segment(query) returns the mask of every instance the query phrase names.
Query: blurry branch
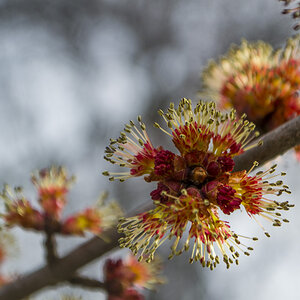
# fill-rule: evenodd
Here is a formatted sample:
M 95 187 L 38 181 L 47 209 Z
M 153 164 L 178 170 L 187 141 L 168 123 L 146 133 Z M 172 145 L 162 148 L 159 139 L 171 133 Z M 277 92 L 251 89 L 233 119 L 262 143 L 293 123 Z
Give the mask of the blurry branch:
M 105 287 L 102 283 L 80 277 L 75 274 L 78 269 L 82 267 L 112 250 L 118 246 L 118 239 L 122 236 L 113 228 L 104 232 L 106 242 L 98 237 L 94 237 L 62 258 L 57 258 L 51 265 L 47 265 L 29 274 L 25 275 L 19 279 L 5 286 L 0 289 L 0 300 L 16 300 L 21 299 L 47 286 L 55 285 L 61 282 L 69 282 L 72 284 L 77 284 L 82 286 L 84 282 L 91 287 Z M 296 145 L 300 144 L 300 116 L 288 122 L 262 137 L 263 145 L 252 149 L 234 159 L 236 164 L 235 169 L 236 171 L 250 168 L 255 160 L 262 164 L 285 152 Z M 151 209 L 151 203 L 139 208 L 128 215 L 134 215 L 146 210 Z
M 46 232 L 45 248 L 46 250 L 46 260 L 48 264 L 50 264 L 54 263 L 57 258 L 56 246 L 56 242 L 54 234 L 50 232 Z
M 105 285 L 104 283 L 97 280 L 88 278 L 89 277 L 77 276 L 73 276 L 72 278 L 67 281 L 70 283 L 70 284 L 78 286 L 82 288 L 95 289 L 100 289 L 105 290 Z
M 5 286 L 0 289 L 0 300 L 13 300 L 22 299 L 39 290 L 47 286 L 51 286 L 63 282 L 79 283 L 78 278 L 75 273 L 79 268 L 85 265 L 108 252 L 118 245 L 118 240 L 120 236 L 115 229 L 111 229 L 105 232 L 105 234 L 110 237 L 110 244 L 97 237 L 93 238 L 62 258 L 57 259 L 53 264 L 45 266 Z
M 57 251 L 57 245 L 54 233 L 51 228 L 50 223 L 49 225 L 50 220 L 48 219 L 46 219 L 46 226 L 45 230 L 46 236 L 44 244 L 45 246 L 46 256 L 46 260 L 49 265 L 53 264 L 58 258 Z

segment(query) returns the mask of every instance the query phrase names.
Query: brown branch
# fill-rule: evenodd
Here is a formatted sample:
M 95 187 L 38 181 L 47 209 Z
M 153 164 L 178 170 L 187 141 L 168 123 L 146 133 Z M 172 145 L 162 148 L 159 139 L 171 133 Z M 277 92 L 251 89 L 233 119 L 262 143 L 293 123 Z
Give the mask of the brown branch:
M 46 259 L 47 263 L 51 265 L 52 264 L 58 259 L 56 248 L 56 242 L 54 234 L 50 232 L 46 232 L 46 236 L 44 244 L 45 244 L 46 255 Z
M 261 139 L 263 143 L 261 146 L 253 148 L 235 158 L 235 170 L 247 170 L 251 168 L 254 161 L 258 161 L 260 165 L 262 165 L 278 156 L 283 154 L 290 149 L 295 146 L 300 144 L 300 115 L 298 117 L 286 123 L 272 131 L 264 135 Z
M 77 248 L 64 257 L 57 260 L 51 266 L 47 265 L 29 274 L 25 275 L 19 279 L 5 286 L 0 289 L 0 300 L 19 300 L 47 286 L 57 284 L 60 282 L 69 281 L 74 275 L 77 270 L 82 267 L 105 254 L 118 246 L 118 239 L 122 236 L 113 228 L 105 232 L 106 240 L 109 238 L 109 242 L 105 242 L 96 236 Z M 254 160 L 264 163 L 285 152 L 296 145 L 300 144 L 300 117 L 298 117 L 262 137 L 263 142 L 262 146 L 251 149 L 235 159 L 236 165 L 235 170 L 250 169 Z M 129 215 L 133 215 L 151 208 L 151 203 L 141 207 Z
M 45 241 L 44 243 L 46 255 L 46 260 L 49 265 L 52 265 L 58 258 L 57 249 L 57 245 L 53 229 L 52 223 L 55 223 L 56 226 L 56 222 L 53 222 L 51 218 L 47 218 L 46 216 L 45 223 Z
M 80 276 L 73 276 L 72 278 L 68 280 L 69 283 L 73 285 L 79 286 L 83 288 L 94 289 L 98 289 L 105 290 L 106 288 L 104 283 L 100 281 L 86 277 Z
M 0 289 L 0 300 L 15 300 L 22 299 L 39 290 L 47 286 L 55 285 L 61 282 L 67 281 L 72 278 L 76 271 L 83 266 L 89 263 L 95 259 L 110 251 L 118 245 L 118 240 L 120 236 L 115 229 L 106 230 L 106 235 L 110 237 L 110 241 L 108 244 L 96 236 L 76 249 L 64 257 L 54 262 L 51 266 L 47 265 L 5 286 Z

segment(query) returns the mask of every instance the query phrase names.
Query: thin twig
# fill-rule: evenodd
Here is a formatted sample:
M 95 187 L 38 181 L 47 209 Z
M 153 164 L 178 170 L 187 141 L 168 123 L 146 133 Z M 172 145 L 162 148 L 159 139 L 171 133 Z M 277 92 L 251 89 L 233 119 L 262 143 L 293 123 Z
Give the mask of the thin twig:
M 51 267 L 47 265 L 22 277 L 14 282 L 8 284 L 0 289 L 0 300 L 19 300 L 47 286 L 56 284 L 60 282 L 68 281 L 75 273 L 78 269 L 82 267 L 112 250 L 118 246 L 118 239 L 122 236 L 113 228 L 105 232 L 106 239 L 109 238 L 109 242 L 105 242 L 96 236 L 77 248 L 64 257 L 59 259 L 53 263 Z M 267 134 L 261 138 L 264 142 L 262 146 L 251 149 L 235 159 L 236 165 L 235 169 L 236 171 L 250 168 L 254 160 L 264 163 L 285 152 L 296 145 L 300 144 L 300 117 L 298 117 L 281 126 L 275 130 Z M 151 202 L 133 212 L 129 215 L 133 215 L 151 208 Z
M 58 258 L 57 249 L 57 245 L 54 233 L 52 229 L 52 223 L 53 223 L 51 218 L 46 218 L 45 221 L 46 224 L 45 229 L 45 243 L 44 241 L 46 256 L 46 260 L 49 265 L 52 265 Z
M 53 218 L 49 216 L 46 215 L 45 218 L 45 243 L 44 241 L 46 256 L 46 260 L 49 265 L 52 265 L 58 258 L 57 248 L 57 244 L 55 236 L 55 232 L 58 232 L 58 228 L 60 225 L 58 221 Z
M 80 246 L 64 257 L 57 260 L 51 266 L 47 265 L 31 273 L 26 275 L 15 281 L 5 286 L 0 289 L 0 300 L 19 300 L 47 286 L 55 285 L 61 282 L 68 281 L 78 269 L 115 248 L 118 244 L 118 240 L 121 235 L 114 228 L 105 232 L 110 238 L 110 242 L 104 242 L 101 238 L 95 237 Z
M 54 234 L 50 232 L 47 232 L 46 235 L 45 241 L 46 259 L 47 263 L 51 265 L 58 259 L 56 249 L 56 242 Z
M 95 289 L 105 290 L 105 284 L 102 282 L 97 280 L 82 276 L 77 275 L 75 276 L 74 276 L 70 279 L 68 281 L 70 284 L 82 287 L 82 288 Z

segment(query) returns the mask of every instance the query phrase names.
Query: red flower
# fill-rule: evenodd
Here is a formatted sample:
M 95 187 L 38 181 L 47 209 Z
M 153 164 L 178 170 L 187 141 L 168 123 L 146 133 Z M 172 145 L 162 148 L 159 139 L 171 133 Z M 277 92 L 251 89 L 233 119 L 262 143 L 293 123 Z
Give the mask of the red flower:
M 285 47 L 276 51 L 269 44 L 262 42 L 250 43 L 244 40 L 240 46 L 234 46 L 217 62 L 212 62 L 202 71 L 203 86 L 203 90 L 202 94 L 212 97 L 216 102 L 219 108 L 225 110 L 231 108 L 235 108 L 239 117 L 246 113 L 249 120 L 255 123 L 261 131 L 266 132 L 300 115 L 300 100 L 299 96 L 300 84 L 300 53 L 299 49 L 300 34 L 289 39 Z
M 169 174 L 173 173 L 174 169 L 174 162 L 175 154 L 167 150 L 161 150 L 155 155 L 154 166 L 154 173 L 157 175 L 162 176 L 166 176 Z
M 58 233 L 66 235 L 78 235 L 83 236 L 86 232 L 90 232 L 99 235 L 106 229 L 115 224 L 118 219 L 122 214 L 121 209 L 114 201 L 104 205 L 105 195 L 100 197 L 99 201 L 92 207 L 87 208 L 83 211 L 70 216 L 66 220 L 62 220 L 60 216 L 66 203 L 66 198 L 68 191 L 68 187 L 75 177 L 67 178 L 65 170 L 62 168 L 51 167 L 40 171 L 37 176 L 33 175 L 32 180 L 38 191 L 39 202 L 44 210 L 40 211 L 32 206 L 31 203 L 23 196 L 21 188 L 15 188 L 14 192 L 9 186 L 5 186 L 3 191 L 0 196 L 4 200 L 6 211 L 2 216 L 7 226 L 19 226 L 28 229 L 42 231 L 49 231 L 52 233 Z
M 171 132 L 164 129 L 157 123 L 155 125 L 170 136 L 175 146 L 179 151 L 179 155 L 158 147 L 153 153 L 152 164 L 148 164 L 147 174 L 144 178 L 146 182 L 157 181 L 157 188 L 150 194 L 154 202 L 155 208 L 137 216 L 121 219 L 118 230 L 126 236 L 120 239 L 120 246 L 130 248 L 134 254 L 138 254 L 140 259 L 151 261 L 157 248 L 168 239 L 174 239 L 170 257 L 181 253 L 189 248 L 190 243 L 194 243 L 190 261 L 198 260 L 205 266 L 212 268 L 220 261 L 215 249 L 218 248 L 227 266 L 237 259 L 238 255 L 234 249 L 244 249 L 244 253 L 248 256 L 247 247 L 239 242 L 239 236 L 231 230 L 228 224 L 220 218 L 220 212 L 230 215 L 243 206 L 249 215 L 262 215 L 279 224 L 273 210 L 283 208 L 288 209 L 290 205 L 269 200 L 265 195 L 286 192 L 290 193 L 284 185 L 281 189 L 279 180 L 275 185 L 267 181 L 265 177 L 268 173 L 273 173 L 274 168 L 251 177 L 249 172 L 232 172 L 234 165 L 233 157 L 242 153 L 248 149 L 247 144 L 259 134 L 253 132 L 255 125 L 246 120 L 244 116 L 238 120 L 233 110 L 228 114 L 222 114 L 216 110 L 214 104 L 199 102 L 193 110 L 191 100 L 182 99 L 177 109 L 172 103 L 167 113 L 159 111 L 160 115 L 164 118 Z M 132 158 L 125 155 L 121 157 L 116 148 L 125 146 L 120 142 L 116 142 L 113 147 L 109 148 L 115 163 L 126 166 L 126 158 L 131 162 Z M 179 241 L 183 238 L 183 234 L 188 227 L 188 233 L 183 248 L 178 250 Z M 235 252 L 230 259 L 226 253 L 226 248 Z M 108 171 L 104 175 L 111 175 Z M 123 180 L 122 176 L 117 178 Z
M 229 215 L 231 213 L 235 210 L 240 208 L 240 205 L 242 201 L 240 198 L 236 197 L 235 198 L 236 192 L 232 187 L 227 185 L 224 185 L 218 188 L 217 202 L 220 208 L 224 213 Z
M 140 293 L 135 290 L 136 287 L 143 288 L 153 288 L 154 285 L 163 283 L 163 280 L 160 276 L 160 263 L 161 262 L 157 261 L 151 264 L 146 264 L 146 263 L 137 261 L 134 257 L 131 256 L 126 260 L 119 259 L 117 260 L 108 259 L 104 266 L 104 271 L 105 283 L 106 289 L 109 295 L 109 299 L 143 299 L 143 297 Z
M 52 217 L 59 220 L 62 211 L 67 201 L 66 198 L 67 193 L 70 186 L 74 181 L 74 177 L 68 178 L 65 170 L 62 168 L 50 167 L 52 168 L 40 170 L 37 174 L 32 176 L 32 182 L 36 187 L 38 191 L 39 195 L 39 201 L 45 212 Z

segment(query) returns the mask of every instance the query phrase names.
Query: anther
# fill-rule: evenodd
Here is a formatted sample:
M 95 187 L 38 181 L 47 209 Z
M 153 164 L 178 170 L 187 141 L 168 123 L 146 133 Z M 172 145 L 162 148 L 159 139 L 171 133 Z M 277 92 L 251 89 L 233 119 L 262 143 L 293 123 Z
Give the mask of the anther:
M 186 189 L 182 189 L 181 192 L 182 195 L 187 196 L 187 190 Z
M 140 123 L 140 126 L 143 132 L 144 131 L 146 130 L 146 125 L 144 123 Z
M 161 116 L 165 115 L 164 114 L 164 112 L 160 109 L 159 108 L 158 114 Z
M 205 206 L 209 206 L 210 204 L 209 200 L 208 199 L 204 199 L 204 204 Z

